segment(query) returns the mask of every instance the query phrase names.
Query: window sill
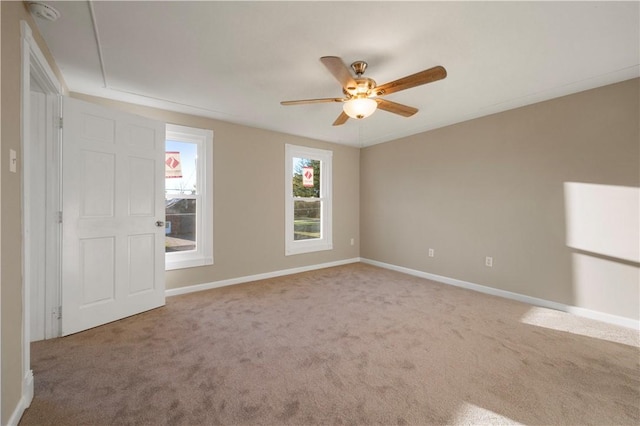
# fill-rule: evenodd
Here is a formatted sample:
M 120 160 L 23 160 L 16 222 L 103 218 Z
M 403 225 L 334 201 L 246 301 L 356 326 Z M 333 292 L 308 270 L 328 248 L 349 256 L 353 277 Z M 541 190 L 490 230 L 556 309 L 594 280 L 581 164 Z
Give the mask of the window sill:
M 322 251 L 332 250 L 333 248 L 331 243 L 314 244 L 312 245 L 308 244 L 302 245 L 298 245 L 294 242 L 287 246 L 285 252 L 285 256 L 300 254 Z
M 213 265 L 213 257 L 197 257 L 193 256 L 188 258 L 169 260 L 168 258 L 165 262 L 165 271 L 195 267 Z

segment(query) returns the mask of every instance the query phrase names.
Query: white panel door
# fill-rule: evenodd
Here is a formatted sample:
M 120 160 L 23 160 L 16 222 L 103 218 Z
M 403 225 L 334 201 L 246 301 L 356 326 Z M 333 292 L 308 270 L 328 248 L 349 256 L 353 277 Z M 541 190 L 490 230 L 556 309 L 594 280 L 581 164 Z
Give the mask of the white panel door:
M 164 264 L 165 241 L 164 234 L 164 171 L 165 127 L 162 123 L 74 99 L 64 98 L 63 158 L 62 186 L 63 190 L 62 315 L 62 335 L 67 335 L 165 305 Z

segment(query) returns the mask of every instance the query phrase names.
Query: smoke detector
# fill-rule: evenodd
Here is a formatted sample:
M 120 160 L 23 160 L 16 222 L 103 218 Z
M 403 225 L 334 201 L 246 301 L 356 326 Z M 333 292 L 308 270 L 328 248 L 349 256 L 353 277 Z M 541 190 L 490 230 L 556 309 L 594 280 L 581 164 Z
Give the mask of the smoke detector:
M 34 1 L 28 3 L 29 8 L 32 14 L 37 17 L 50 21 L 56 21 L 61 15 L 59 11 L 52 7 L 42 2 Z

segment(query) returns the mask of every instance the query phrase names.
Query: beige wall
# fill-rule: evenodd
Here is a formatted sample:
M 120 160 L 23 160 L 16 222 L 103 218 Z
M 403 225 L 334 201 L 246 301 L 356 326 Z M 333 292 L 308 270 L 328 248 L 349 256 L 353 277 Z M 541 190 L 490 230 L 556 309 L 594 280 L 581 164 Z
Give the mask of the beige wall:
M 616 84 L 466 122 L 363 149 L 361 153 L 361 257 L 557 302 L 636 319 L 640 316 L 638 264 L 604 256 L 600 254 L 574 250 L 566 246 L 565 199 L 564 182 L 575 182 L 634 187 L 640 186 L 639 79 Z M 494 257 L 494 268 L 484 266 L 485 255 Z M 435 248 L 435 258 L 427 257 L 428 248 Z
M 214 173 L 214 265 L 167 272 L 167 289 L 299 267 L 359 257 L 359 149 L 198 117 L 72 93 L 73 97 L 109 106 L 168 123 L 211 129 L 214 133 L 213 149 Z M 333 150 L 333 250 L 314 253 L 289 256 L 284 256 L 284 147 L 286 143 Z M 355 238 L 356 245 L 350 246 L 350 238 Z
M 2 355 L 1 351 L 2 349 L 2 335 L 4 334 L 0 329 L 0 424 L 4 424 L 2 413 L 3 413 L 2 406 L 3 395 L 2 382 L 2 367 L 1 363 Z M 2 310 L 1 301 L 2 303 L 2 287 L 1 272 L 2 268 L 1 261 L 2 257 L 1 252 L 2 252 L 1 248 L 2 232 L 1 228 L 2 220 L 1 207 L 0 210 L 0 327 L 2 322 L 1 314 Z M 1 75 L 2 63 L 2 30 L 1 32 L 2 24 L 2 8 L 0 4 L 0 82 L 2 81 Z M 2 102 L 0 100 L 0 160 L 5 159 L 2 154 L 2 119 L 1 106 Z M 1 188 L 2 176 L 2 162 L 0 161 L 0 201 L 2 198 Z M 0 98 L 1 98 L 2 89 L 0 83 Z
M 1 272 L 2 378 L 2 424 L 6 424 L 21 398 L 22 374 L 22 344 L 21 337 L 22 311 L 21 240 L 20 177 L 19 173 L 10 173 L 8 167 L 2 167 L 1 188 L 2 195 L 1 212 L 2 221 L 1 226 Z M 21 70 L 20 19 L 29 19 L 22 3 L 2 1 L 1 5 L 2 11 L 2 79 L 1 83 L 2 123 L 2 142 L 0 159 L 3 165 L 8 163 L 9 149 L 15 149 L 20 154 L 20 76 Z
M 0 5 L 1 9 L 1 56 L 1 102 L 2 118 L 0 159 L 3 165 L 8 164 L 9 149 L 15 150 L 18 155 L 18 173 L 11 173 L 8 167 L 1 168 L 1 249 L 1 337 L 2 363 L 1 367 L 2 387 L 1 391 L 2 407 L 2 424 L 5 424 L 13 413 L 21 397 L 22 375 L 22 294 L 21 201 L 21 177 L 20 162 L 22 157 L 20 124 L 21 120 L 21 39 L 20 20 L 26 21 L 32 29 L 34 38 L 60 80 L 64 84 L 47 48 L 40 35 L 33 19 L 22 2 L 12 2 L 2 1 Z

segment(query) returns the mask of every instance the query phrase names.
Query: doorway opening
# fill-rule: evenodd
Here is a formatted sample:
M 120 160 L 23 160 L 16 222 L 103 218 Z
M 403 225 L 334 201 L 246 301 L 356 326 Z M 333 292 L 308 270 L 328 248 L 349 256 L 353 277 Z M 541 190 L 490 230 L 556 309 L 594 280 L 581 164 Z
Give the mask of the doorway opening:
M 23 375 L 22 398 L 24 408 L 28 407 L 33 396 L 33 374 L 30 367 L 30 342 L 36 338 L 50 338 L 59 336 L 59 328 L 56 316 L 50 312 L 59 306 L 60 264 L 60 228 L 57 214 L 61 192 L 59 187 L 61 130 L 60 121 L 62 87 L 34 39 L 31 29 L 26 22 L 21 21 L 22 60 L 21 115 L 22 224 L 23 228 L 22 248 L 23 268 L 22 332 L 23 352 L 22 371 Z

